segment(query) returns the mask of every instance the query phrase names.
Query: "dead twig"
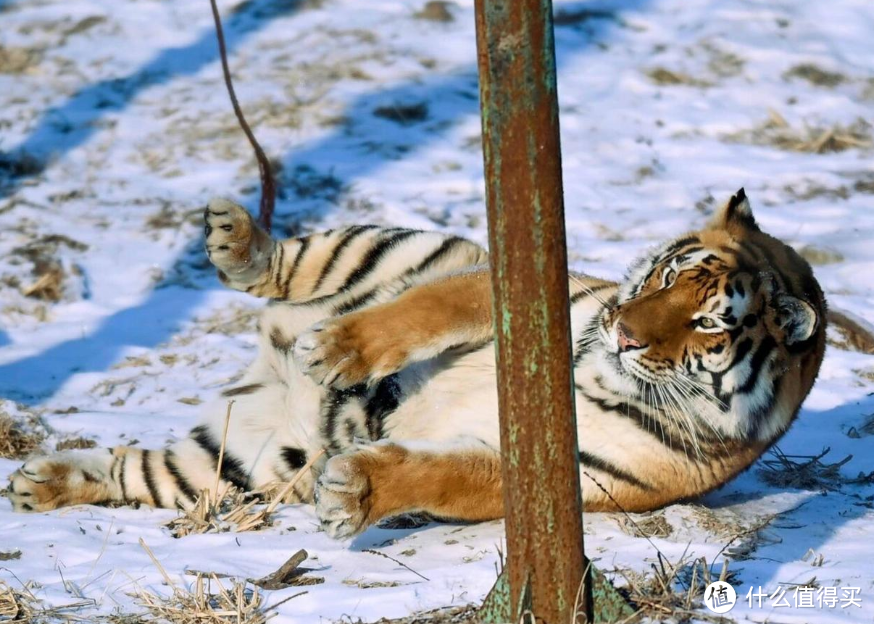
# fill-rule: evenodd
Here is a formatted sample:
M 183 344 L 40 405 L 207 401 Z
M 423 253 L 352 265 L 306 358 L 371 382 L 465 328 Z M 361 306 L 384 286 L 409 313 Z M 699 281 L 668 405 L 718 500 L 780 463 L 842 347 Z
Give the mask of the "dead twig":
M 375 550 L 369 549 L 364 549 L 363 552 L 373 554 L 390 560 L 411 572 L 426 581 L 430 581 L 430 579 L 421 574 L 402 562 L 384 553 Z
M 236 401 L 232 400 L 228 402 L 221 443 L 218 460 L 216 466 L 216 472 L 213 491 L 213 496 L 218 497 L 219 487 L 220 480 L 226 446 L 227 438 L 232 407 L 235 402 Z M 215 502 L 217 503 L 219 499 L 216 497 Z
M 307 569 L 298 567 L 308 558 L 308 554 L 306 550 L 300 549 L 293 555 L 277 570 L 273 573 L 259 579 L 248 579 L 249 582 L 263 589 L 272 590 L 279 590 L 294 586 L 318 584 L 324 582 L 324 578 L 318 577 L 311 577 L 303 576 Z

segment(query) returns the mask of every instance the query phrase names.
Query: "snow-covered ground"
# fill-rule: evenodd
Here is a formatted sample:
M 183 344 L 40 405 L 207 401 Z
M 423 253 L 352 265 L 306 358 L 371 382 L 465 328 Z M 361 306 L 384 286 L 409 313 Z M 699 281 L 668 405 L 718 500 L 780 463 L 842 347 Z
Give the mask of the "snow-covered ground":
M 197 419 L 198 405 L 236 378 L 255 354 L 254 321 L 259 302 L 220 287 L 201 252 L 200 214 L 207 197 L 224 194 L 257 209 L 257 170 L 225 97 L 208 3 L 204 0 L 0 0 L 0 393 L 6 413 L 38 412 L 51 433 L 45 448 L 66 437 L 83 436 L 106 446 L 136 440 L 149 447 L 183 435 Z M 601 0 L 556 2 L 557 36 L 569 251 L 575 269 L 619 279 L 628 261 L 653 243 L 702 224 L 715 204 L 743 185 L 764 228 L 806 251 L 832 304 L 874 322 L 874 166 L 869 121 L 874 117 L 874 13 L 869 0 Z M 424 11 L 424 0 L 250 0 L 222 2 L 237 90 L 264 149 L 281 165 L 281 193 L 274 232 L 311 231 L 362 222 L 440 229 L 486 241 L 472 0 Z M 276 621 L 308 623 L 401 616 L 419 610 L 481 601 L 494 580 L 503 523 L 370 530 L 350 543 L 333 542 L 320 532 L 311 508 L 291 505 L 268 531 L 172 537 L 162 525 L 176 514 L 166 510 L 82 507 L 41 515 L 18 515 L 0 498 L 0 553 L 21 550 L 21 557 L 0 563 L 0 579 L 19 589 L 19 579 L 47 606 L 92 601 L 75 613 L 84 618 L 137 608 L 129 594 L 140 587 L 166 593 L 160 573 L 137 543 L 142 536 L 176 583 L 191 583 L 186 568 L 260 578 L 302 547 L 323 584 L 268 593 L 268 605 L 307 590 L 279 607 Z M 874 616 L 874 484 L 847 482 L 874 469 L 874 358 L 830 348 L 816 388 L 780 448 L 789 455 L 815 455 L 829 447 L 828 464 L 852 454 L 831 491 L 776 486 L 756 468 L 698 503 L 673 506 L 658 515 L 659 538 L 633 537 L 614 514 L 587 514 L 587 550 L 602 570 L 648 570 L 659 549 L 673 562 L 685 554 L 717 564 L 727 555 L 741 601 L 730 617 L 757 622 L 870 622 Z M 822 587 L 860 587 L 861 606 L 808 609 L 747 605 L 743 597 L 750 586 L 769 592 L 810 582 Z M 0 458 L 1 481 L 21 463 Z M 826 153 L 796 152 L 799 142 L 817 148 L 819 138 Z M 417 573 L 368 552 L 371 548 L 402 561 Z

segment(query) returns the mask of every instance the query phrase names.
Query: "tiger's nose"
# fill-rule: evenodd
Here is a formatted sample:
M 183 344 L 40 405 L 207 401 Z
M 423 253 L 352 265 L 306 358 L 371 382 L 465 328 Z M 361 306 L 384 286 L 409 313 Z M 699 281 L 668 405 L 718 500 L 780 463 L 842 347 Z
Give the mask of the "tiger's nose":
M 628 327 L 622 323 L 620 321 L 617 326 L 618 345 L 621 352 L 626 352 L 635 349 L 641 349 L 641 344 L 634 336 Z

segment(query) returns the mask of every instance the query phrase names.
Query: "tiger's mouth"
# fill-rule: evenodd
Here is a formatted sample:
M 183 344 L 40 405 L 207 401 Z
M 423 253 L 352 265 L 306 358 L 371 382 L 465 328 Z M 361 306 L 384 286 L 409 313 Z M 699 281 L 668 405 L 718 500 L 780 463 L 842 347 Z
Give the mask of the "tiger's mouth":
M 655 386 L 667 386 L 676 383 L 677 372 L 667 365 L 658 365 L 654 367 L 650 367 L 643 362 L 642 354 L 622 352 L 617 350 L 608 352 L 608 359 L 619 374 L 636 382 L 639 388 Z
M 609 315 L 605 314 L 599 326 L 599 332 L 601 343 L 604 348 L 604 357 L 608 364 L 620 377 L 633 382 L 642 391 L 649 387 L 656 386 L 665 386 L 674 384 L 679 373 L 675 371 L 672 365 L 655 361 L 650 366 L 644 361 L 652 359 L 647 356 L 648 347 L 624 352 L 619 345 L 615 335 L 615 329 L 611 330 L 607 325 Z

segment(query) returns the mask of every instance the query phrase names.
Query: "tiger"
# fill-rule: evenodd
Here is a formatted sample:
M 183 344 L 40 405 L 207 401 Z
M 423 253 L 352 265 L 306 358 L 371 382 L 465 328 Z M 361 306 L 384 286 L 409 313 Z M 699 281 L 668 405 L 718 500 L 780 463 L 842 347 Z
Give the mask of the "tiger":
M 215 199 L 205 209 L 205 250 L 223 285 L 269 300 L 259 316 L 259 353 L 241 380 L 210 402 L 199 425 L 162 451 L 126 446 L 61 452 L 29 459 L 11 476 L 7 494 L 16 511 L 43 512 L 69 505 L 117 502 L 190 510 L 201 492 L 234 486 L 248 492 L 297 478 L 284 503 L 313 503 L 322 529 L 332 538 L 347 539 L 390 517 L 417 512 L 433 518 L 473 522 L 501 518 L 504 513 L 491 285 L 487 253 L 480 245 L 455 235 L 401 228 L 355 225 L 280 241 L 271 238 L 244 208 L 229 200 Z M 744 471 L 788 430 L 817 376 L 825 350 L 826 300 L 809 264 L 789 246 L 759 228 L 743 188 L 719 208 L 703 228 L 658 245 L 633 264 L 621 283 L 572 272 L 568 279 L 579 469 L 584 510 L 642 512 L 702 496 Z

